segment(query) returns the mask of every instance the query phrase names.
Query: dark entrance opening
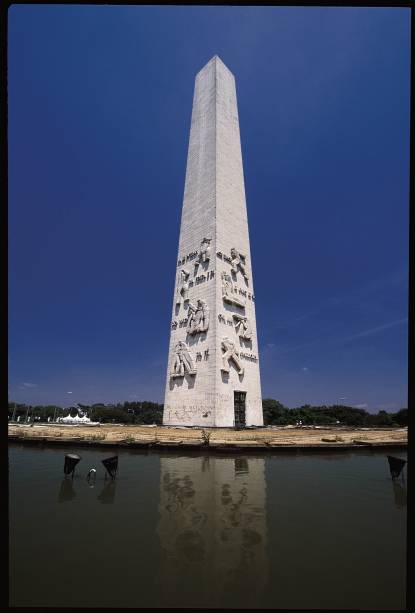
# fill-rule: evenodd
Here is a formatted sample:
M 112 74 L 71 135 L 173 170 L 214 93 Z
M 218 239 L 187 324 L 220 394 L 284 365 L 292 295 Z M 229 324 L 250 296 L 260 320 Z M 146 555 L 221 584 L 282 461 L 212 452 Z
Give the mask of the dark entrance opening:
M 234 418 L 235 428 L 244 428 L 246 425 L 246 392 L 234 391 Z

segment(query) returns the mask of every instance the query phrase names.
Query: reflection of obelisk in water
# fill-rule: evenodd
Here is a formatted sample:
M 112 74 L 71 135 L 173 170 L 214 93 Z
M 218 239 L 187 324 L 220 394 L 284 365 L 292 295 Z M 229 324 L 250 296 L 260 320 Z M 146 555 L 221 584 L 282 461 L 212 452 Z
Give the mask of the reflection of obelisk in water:
M 196 77 L 176 273 L 163 421 L 165 425 L 238 426 L 263 424 L 253 284 L 235 82 L 234 76 L 216 55 L 205 66 Z
M 162 606 L 193 606 L 206 607 L 259 606 L 261 594 L 267 581 L 268 565 L 266 553 L 266 512 L 264 458 L 220 458 L 213 456 L 200 457 L 161 457 L 160 513 L 158 529 L 162 552 L 162 562 L 160 591 L 165 599 Z

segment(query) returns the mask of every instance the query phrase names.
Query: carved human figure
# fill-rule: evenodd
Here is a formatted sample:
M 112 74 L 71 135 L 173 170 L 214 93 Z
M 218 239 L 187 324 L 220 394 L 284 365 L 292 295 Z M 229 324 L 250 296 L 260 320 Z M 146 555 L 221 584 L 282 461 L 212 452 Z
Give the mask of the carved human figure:
M 172 377 L 178 377 L 183 376 L 186 372 L 190 375 L 196 374 L 192 359 L 185 342 L 179 341 L 175 347 L 175 359 L 173 365 L 173 370 L 171 374 Z
M 205 301 L 199 299 L 196 306 L 190 302 L 188 306 L 188 313 L 187 334 L 193 335 L 200 332 L 206 332 L 209 326 L 209 309 Z
M 247 317 L 242 316 L 235 313 L 231 316 L 235 319 L 235 328 L 236 332 L 240 337 L 246 339 L 244 340 L 250 341 L 252 337 L 252 329 Z
M 236 275 L 239 269 L 247 283 L 249 279 L 246 272 L 245 265 L 246 256 L 240 253 L 234 248 L 231 248 L 231 262 L 232 270 Z
M 238 375 L 244 375 L 244 369 L 239 359 L 239 353 L 236 347 L 234 342 L 228 337 L 224 337 L 222 340 L 222 349 L 224 352 L 222 356 L 223 364 L 221 370 L 225 372 L 229 373 L 229 360 L 233 360 L 238 370 Z
M 200 246 L 199 255 L 197 260 L 195 263 L 196 268 L 198 267 L 200 263 L 204 263 L 210 260 L 210 243 L 212 239 L 204 238 L 203 239 Z
M 180 304 L 183 298 L 183 302 L 187 301 L 188 299 L 189 284 L 188 281 L 190 274 L 187 270 L 181 269 L 179 274 L 179 278 L 177 290 L 176 304 Z
M 232 280 L 230 276 L 226 271 L 222 271 L 221 275 L 222 285 L 222 296 L 224 301 L 232 304 L 236 304 L 238 306 L 245 307 L 245 299 L 239 297 L 236 292 L 234 288 Z

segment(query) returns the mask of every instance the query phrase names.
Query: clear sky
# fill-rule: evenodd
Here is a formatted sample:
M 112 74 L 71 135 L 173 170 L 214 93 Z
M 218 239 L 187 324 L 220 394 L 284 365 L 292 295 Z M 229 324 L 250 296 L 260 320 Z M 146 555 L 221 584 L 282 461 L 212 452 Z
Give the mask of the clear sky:
M 397 8 L 182 7 L 15 5 L 9 9 L 8 52 L 9 186 L 9 399 L 17 402 L 61 404 L 147 400 L 163 401 L 180 220 L 195 75 L 213 55 L 218 54 L 236 78 L 253 268 L 263 397 L 274 397 L 288 406 L 342 403 L 374 410 L 407 407 L 410 9 Z

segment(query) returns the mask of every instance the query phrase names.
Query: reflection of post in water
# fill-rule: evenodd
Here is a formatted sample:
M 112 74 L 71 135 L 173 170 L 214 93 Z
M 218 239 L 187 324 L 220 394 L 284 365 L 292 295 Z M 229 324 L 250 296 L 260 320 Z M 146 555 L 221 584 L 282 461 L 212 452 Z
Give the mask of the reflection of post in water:
M 265 485 L 264 458 L 231 457 L 221 458 L 212 456 L 186 457 L 161 457 L 161 461 L 160 499 L 158 532 L 162 549 L 162 583 L 160 589 L 171 606 L 255 606 L 267 580 Z
M 395 504 L 397 508 L 404 508 L 407 504 L 407 492 L 405 484 L 400 483 L 393 479 L 393 487 Z
M 71 500 L 76 496 L 73 486 L 73 479 L 67 477 L 62 480 L 58 496 L 58 502 L 63 502 Z
M 116 486 L 116 481 L 112 479 L 111 480 L 107 482 L 100 494 L 97 497 L 100 502 L 106 504 L 111 504 L 114 502 Z

